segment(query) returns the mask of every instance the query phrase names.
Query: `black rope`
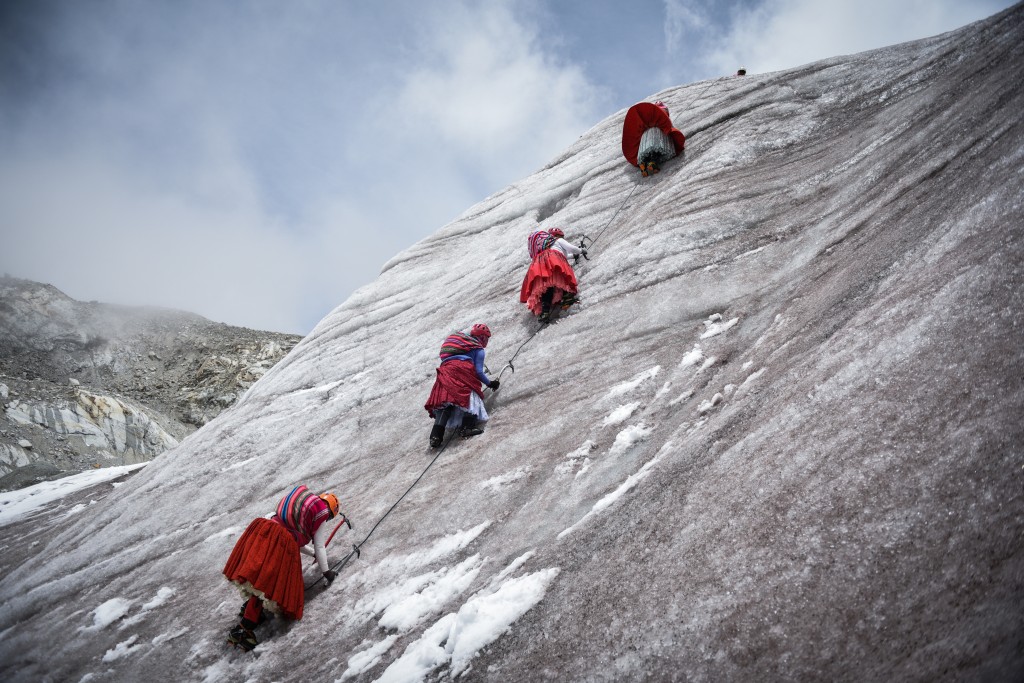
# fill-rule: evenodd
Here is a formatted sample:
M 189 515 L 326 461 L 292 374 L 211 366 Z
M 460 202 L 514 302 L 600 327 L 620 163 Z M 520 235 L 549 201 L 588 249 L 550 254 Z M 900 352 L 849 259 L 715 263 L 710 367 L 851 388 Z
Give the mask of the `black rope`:
M 418 483 L 437 460 L 455 436 L 454 433 L 441 447 L 437 453 L 423 471 L 414 481 L 402 495 L 380 518 L 362 540 L 357 544 L 353 544 L 353 550 L 344 558 L 329 569 L 338 574 L 353 556 L 360 557 L 360 549 L 369 539 L 380 525 L 396 508 Z M 324 578 L 322 576 L 305 588 L 307 589 L 312 588 Z
M 640 185 L 640 181 L 637 181 L 631 190 L 612 216 L 594 238 L 590 238 L 585 236 L 582 243 L 589 239 L 589 244 L 585 245 L 588 250 L 592 247 L 608 228 L 629 200 L 633 194 Z
M 531 334 L 519 347 L 499 373 L 496 379 L 500 379 L 506 369 L 511 369 L 513 373 L 516 372 L 512 361 L 514 361 L 521 351 L 536 335 L 539 331 L 539 328 Z

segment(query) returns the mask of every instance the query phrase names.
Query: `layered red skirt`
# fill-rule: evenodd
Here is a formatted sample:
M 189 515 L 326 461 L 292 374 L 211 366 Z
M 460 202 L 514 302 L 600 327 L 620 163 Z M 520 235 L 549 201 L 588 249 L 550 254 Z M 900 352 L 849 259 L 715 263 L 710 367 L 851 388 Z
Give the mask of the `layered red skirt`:
M 477 376 L 472 362 L 468 360 L 457 359 L 443 362 L 437 370 L 436 379 L 425 406 L 427 413 L 433 416 L 435 410 L 449 404 L 458 406 L 468 411 L 470 410 L 470 394 L 475 393 L 482 398 L 481 382 Z
M 546 249 L 538 254 L 531 264 L 522 284 L 520 298 L 521 302 L 526 303 L 530 311 L 539 316 L 542 311 L 542 304 L 540 299 L 549 288 L 555 288 L 555 294 L 551 305 L 556 305 L 561 302 L 563 293 L 576 294 L 578 285 L 576 277 L 572 268 L 562 252 L 556 249 Z
M 258 518 L 253 520 L 236 543 L 222 573 L 237 586 L 243 594 L 258 596 L 269 611 L 294 619 L 302 619 L 304 603 L 304 586 L 298 545 L 289 531 L 280 524 L 270 519 Z

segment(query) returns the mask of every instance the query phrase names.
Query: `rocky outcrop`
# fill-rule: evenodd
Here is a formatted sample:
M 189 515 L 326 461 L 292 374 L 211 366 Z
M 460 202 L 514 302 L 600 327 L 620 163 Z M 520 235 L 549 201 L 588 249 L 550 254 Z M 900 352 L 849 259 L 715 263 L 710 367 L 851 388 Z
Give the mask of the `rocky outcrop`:
M 217 324 L 194 314 L 166 309 L 127 307 L 75 301 L 50 285 L 6 277 L 0 279 L 0 490 L 7 490 L 86 468 L 135 463 L 148 460 L 169 449 L 236 402 L 250 386 L 291 350 L 300 337 Z

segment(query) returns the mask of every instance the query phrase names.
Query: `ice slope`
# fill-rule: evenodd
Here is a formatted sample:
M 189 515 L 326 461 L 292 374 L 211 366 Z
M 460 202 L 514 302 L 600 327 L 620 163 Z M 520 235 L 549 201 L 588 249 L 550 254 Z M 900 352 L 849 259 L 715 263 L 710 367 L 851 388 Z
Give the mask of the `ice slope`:
M 234 407 L 92 505 L 54 511 L 65 521 L 3 541 L 40 550 L 0 580 L 0 676 L 5 680 L 435 680 L 520 680 L 1009 679 L 1024 672 L 1024 534 L 1022 212 L 1024 9 L 1018 8 L 943 36 L 775 73 L 694 83 L 659 93 L 688 137 L 686 154 L 646 181 L 623 162 L 618 146 L 622 111 L 596 125 L 549 165 L 476 206 L 388 263 L 378 279 L 346 300 Z M 264 626 L 257 656 L 228 652 L 222 641 L 241 603 L 219 573 L 239 532 L 296 482 L 336 490 L 358 528 L 334 542 L 334 558 L 364 535 L 430 463 L 424 408 L 443 336 L 479 320 L 492 326 L 488 364 L 494 374 L 521 347 L 514 374 L 506 370 L 485 434 L 450 446 L 327 591 L 312 590 L 302 622 Z M 584 305 L 540 333 L 516 297 L 527 264 L 525 237 L 538 223 L 599 237 L 579 271 Z

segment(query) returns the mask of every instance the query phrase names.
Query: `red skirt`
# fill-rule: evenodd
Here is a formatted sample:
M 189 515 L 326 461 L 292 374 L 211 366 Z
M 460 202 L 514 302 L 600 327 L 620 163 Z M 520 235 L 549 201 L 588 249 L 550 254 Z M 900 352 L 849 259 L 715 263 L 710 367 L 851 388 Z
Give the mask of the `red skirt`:
M 520 297 L 521 302 L 526 303 L 530 311 L 538 316 L 542 311 L 542 304 L 540 299 L 549 288 L 555 288 L 555 295 L 552 302 L 553 306 L 561 302 L 563 292 L 576 295 L 578 286 L 576 277 L 572 268 L 562 252 L 556 249 L 545 249 L 532 262 L 523 282 Z
M 432 418 L 435 410 L 449 404 L 458 406 L 468 411 L 470 407 L 470 394 L 474 392 L 482 398 L 481 382 L 477 376 L 472 362 L 468 360 L 456 359 L 442 363 L 436 372 L 436 379 L 428 399 L 424 407 Z
M 298 545 L 288 530 L 278 523 L 266 518 L 257 518 L 251 522 L 236 544 L 223 570 L 224 575 L 239 587 L 243 594 L 254 595 L 262 600 L 265 607 L 276 613 L 294 619 L 302 619 L 304 603 L 304 585 Z

